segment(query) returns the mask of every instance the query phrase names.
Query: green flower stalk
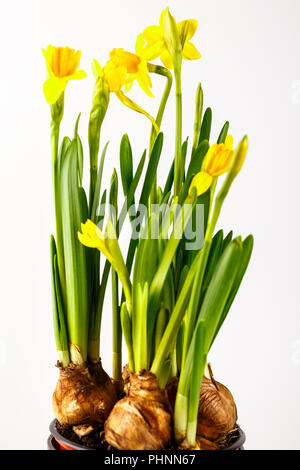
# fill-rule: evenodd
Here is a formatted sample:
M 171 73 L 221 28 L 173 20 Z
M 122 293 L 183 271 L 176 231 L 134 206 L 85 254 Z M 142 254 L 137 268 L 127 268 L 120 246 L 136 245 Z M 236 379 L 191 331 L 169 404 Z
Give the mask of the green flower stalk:
M 109 105 L 109 89 L 108 85 L 101 75 L 95 71 L 95 67 L 93 62 L 93 69 L 95 77 L 95 82 L 93 94 L 92 105 L 89 122 L 88 132 L 88 136 L 90 159 L 90 180 L 89 203 L 89 209 L 90 217 L 94 202 L 94 198 L 96 187 L 98 168 L 98 159 L 101 127 Z

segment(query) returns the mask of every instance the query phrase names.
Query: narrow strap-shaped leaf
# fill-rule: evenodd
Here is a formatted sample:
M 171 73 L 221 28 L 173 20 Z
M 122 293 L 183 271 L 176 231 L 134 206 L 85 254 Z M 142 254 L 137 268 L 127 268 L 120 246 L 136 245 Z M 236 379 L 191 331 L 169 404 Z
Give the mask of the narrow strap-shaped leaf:
M 58 157 L 58 163 L 59 173 L 60 171 L 62 162 L 65 155 L 71 143 L 71 141 L 69 137 L 65 136 L 62 141 L 59 152 Z
M 157 137 L 151 153 L 142 189 L 138 207 L 137 214 L 141 214 L 141 213 L 147 205 L 154 179 L 156 175 L 157 169 L 162 149 L 163 141 L 163 134 L 159 133 Z M 126 261 L 126 265 L 129 272 L 131 271 L 135 250 L 137 245 L 138 239 L 131 238 Z M 139 220 L 139 225 L 143 222 L 141 217 Z M 138 230 L 138 226 L 136 226 L 134 230 Z
M 83 172 L 83 163 L 84 159 L 83 154 L 83 148 L 81 140 L 79 136 L 77 135 L 76 137 L 78 149 L 78 170 L 79 186 L 83 185 L 82 184 Z
M 131 320 L 127 309 L 126 302 L 124 302 L 121 307 L 121 314 L 120 312 L 122 330 L 124 335 L 125 341 L 127 347 L 129 368 L 130 372 L 134 372 L 135 368 L 134 361 L 132 337 L 132 329 Z
M 207 288 L 210 282 L 219 259 L 222 252 L 223 240 L 223 230 L 219 230 L 214 236 L 212 242 L 208 259 L 205 274 L 204 276 L 202 289 L 204 292 Z
M 66 277 L 67 307 L 67 318 L 69 337 L 71 344 L 71 357 L 72 361 L 77 362 L 85 361 L 87 357 L 88 315 L 86 264 L 86 248 L 80 244 L 77 234 L 80 229 L 80 225 L 83 217 L 82 209 L 81 192 L 78 186 L 78 149 L 77 140 L 73 139 L 64 160 L 61 171 L 62 218 L 63 224 L 63 240 L 65 257 Z
M 197 198 L 197 203 L 192 215 L 190 223 L 193 223 L 192 227 L 196 227 L 196 233 L 195 237 L 191 240 L 186 240 L 184 237 L 183 244 L 183 248 L 187 241 L 190 243 L 195 242 L 197 237 L 204 239 L 204 235 L 205 235 L 208 222 L 210 200 L 211 194 L 209 189 L 208 191 Z M 184 256 L 183 262 L 190 267 L 196 255 L 199 250 L 199 248 L 195 249 L 188 249 L 183 252 Z M 203 219 L 200 224 L 196 218 L 197 214 L 196 210 L 199 206 L 203 206 Z
M 147 318 L 148 296 L 148 283 L 146 282 L 143 287 L 138 283 L 137 290 L 137 297 L 135 317 L 134 321 L 135 325 L 135 329 L 133 330 L 134 336 L 134 353 L 135 365 L 136 373 L 143 369 L 148 369 L 147 337 Z
M 149 339 L 151 340 L 153 330 L 156 318 L 157 311 L 158 311 L 164 284 L 171 264 L 174 258 L 177 249 L 192 212 L 196 199 L 195 194 L 187 203 L 183 205 L 175 221 L 172 233 L 167 243 L 159 265 L 150 287 L 149 300 Z
M 253 249 L 253 245 L 254 241 L 252 235 L 249 235 L 243 242 L 243 248 L 238 270 L 231 290 L 225 306 L 219 321 L 213 338 L 211 342 L 210 349 L 218 333 L 224 322 L 232 304 L 238 291 L 243 278 L 247 269 L 251 256 Z
M 191 181 L 194 175 L 201 171 L 201 168 L 203 160 L 209 148 L 209 144 L 207 140 L 205 140 L 201 142 L 201 143 L 195 151 L 192 156 L 191 161 L 188 168 L 184 185 L 181 194 L 180 200 L 184 200 L 187 196 Z
M 96 223 L 97 225 L 100 229 L 101 231 L 103 228 L 103 224 L 105 216 L 105 208 L 106 204 L 107 190 L 105 189 L 101 197 L 100 204 L 100 210 L 96 218 Z
M 205 112 L 203 117 L 200 134 L 199 139 L 198 146 L 205 140 L 209 141 L 211 129 L 212 119 L 212 112 L 211 108 L 208 107 Z
M 189 298 L 192 285 L 198 268 L 199 262 L 201 262 L 201 252 L 198 253 L 191 266 L 187 274 L 187 276 L 178 297 L 166 329 L 154 358 L 151 368 L 151 372 L 158 376 L 163 366 L 164 361 L 174 346 L 176 339 L 176 335 L 179 329 L 184 316 Z
M 199 321 L 204 320 L 206 328 L 205 349 L 205 353 L 208 353 L 212 340 L 218 327 L 219 322 L 234 283 L 241 259 L 242 251 L 242 244 L 238 239 L 234 239 L 228 246 L 222 255 L 217 265 L 203 301 L 199 315 Z
M 116 232 L 120 233 L 129 207 L 131 206 L 137 186 L 139 182 L 143 169 L 146 157 L 146 151 L 144 151 L 136 171 L 126 199 L 122 207 L 116 226 Z M 101 319 L 102 309 L 103 309 L 104 297 L 107 283 L 110 269 L 110 263 L 106 260 L 102 276 L 101 281 L 97 303 L 97 317 Z
M 133 178 L 133 167 L 132 150 L 128 135 L 124 134 L 121 140 L 120 147 L 120 168 L 122 184 L 125 197 L 126 197 L 130 188 Z
M 68 346 L 69 344 L 67 331 L 65 317 L 63 307 L 63 302 L 61 292 L 59 277 L 55 239 L 51 236 L 50 244 L 51 272 L 52 289 L 53 313 L 53 321 L 55 341 L 58 355 L 58 360 L 62 363 L 63 367 L 67 367 L 69 363 L 69 350 Z
M 134 201 L 134 195 L 142 173 L 146 157 L 146 149 L 143 153 L 136 171 L 125 201 L 122 207 L 119 218 L 117 224 L 117 233 L 120 233 L 121 230 L 127 214 L 129 208 L 130 208 Z
M 225 143 L 225 142 L 229 127 L 229 123 L 230 122 L 226 121 L 219 135 L 217 142 L 218 144 Z
M 100 195 L 102 178 L 103 172 L 104 161 L 105 159 L 107 149 L 109 142 L 107 142 L 102 152 L 102 153 L 97 174 L 96 183 L 93 201 L 92 208 L 90 216 L 91 220 L 95 223 L 97 215 L 96 213 L 98 208 Z
M 168 175 L 163 192 L 163 199 L 171 190 L 173 185 L 174 179 L 174 159 L 173 161 L 169 171 Z
M 233 231 L 230 231 L 226 236 L 223 241 L 222 248 L 222 252 L 223 252 L 231 241 L 233 236 Z
M 202 380 L 203 378 L 206 361 L 206 354 L 204 349 L 206 332 L 205 323 L 204 321 L 200 321 L 195 331 L 195 342 L 193 364 L 191 375 L 191 380 L 189 392 L 188 417 L 187 430 L 187 440 L 190 445 L 195 445 L 198 417 L 199 400 Z

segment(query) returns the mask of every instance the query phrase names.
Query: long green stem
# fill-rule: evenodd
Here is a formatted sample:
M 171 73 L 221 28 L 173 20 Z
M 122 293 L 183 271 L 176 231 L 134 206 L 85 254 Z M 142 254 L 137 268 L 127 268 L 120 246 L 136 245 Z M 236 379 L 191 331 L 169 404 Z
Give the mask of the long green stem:
M 121 372 L 122 362 L 122 353 L 121 349 L 122 343 L 122 334 L 120 316 L 120 312 L 118 298 L 119 293 L 118 284 L 118 279 L 117 274 L 112 268 L 111 272 L 112 284 L 112 312 L 113 330 L 112 353 L 112 377 L 116 380 L 120 380 L 122 376 Z
M 183 179 L 183 173 L 182 150 L 182 103 L 181 80 L 181 66 L 174 69 L 175 80 L 176 94 L 176 126 L 175 149 L 175 154 L 174 177 L 174 197 L 178 196 L 180 192 Z
M 60 179 L 59 168 L 58 155 L 59 133 L 59 123 L 53 120 L 52 119 L 51 126 L 51 161 L 52 179 L 54 199 L 55 220 L 56 228 L 56 240 L 57 258 L 60 281 L 61 288 L 64 306 L 66 303 L 66 288 L 65 271 L 64 256 L 63 245 L 62 222 L 61 197 Z
M 119 304 L 119 286 L 117 272 L 113 269 L 111 270 L 112 292 L 112 319 L 113 323 L 112 354 L 112 377 L 116 380 L 120 380 L 122 377 L 122 334 Z M 111 180 L 110 197 L 109 196 L 110 204 L 110 218 L 115 230 L 118 217 L 118 179 L 115 169 Z
M 190 387 L 189 392 L 188 421 L 187 419 L 187 440 L 191 446 L 195 445 L 198 417 L 199 400 L 202 380 L 205 366 L 206 362 L 206 354 L 204 353 L 205 335 L 205 323 L 201 321 L 198 325 L 195 335 L 196 335 L 193 362 L 194 366 L 192 370 Z M 195 368 L 195 363 L 197 365 Z
M 169 70 L 161 66 L 155 65 L 148 63 L 148 69 L 150 73 L 155 73 L 162 76 L 165 76 L 167 80 L 158 111 L 155 121 L 157 125 L 157 128 L 152 124 L 150 136 L 149 151 L 149 155 L 151 155 L 152 150 L 161 125 L 162 120 L 166 105 L 170 92 L 172 85 L 172 76 Z M 156 203 L 156 177 L 155 177 L 150 196 L 150 202 L 149 200 L 150 205 Z
M 166 329 L 154 358 L 151 369 L 152 374 L 153 372 L 158 378 L 164 366 L 165 359 L 170 353 L 175 345 L 176 337 L 182 321 L 188 301 L 190 293 L 190 289 L 193 283 L 198 263 L 199 263 L 200 254 L 198 252 L 189 271 L 174 308 Z

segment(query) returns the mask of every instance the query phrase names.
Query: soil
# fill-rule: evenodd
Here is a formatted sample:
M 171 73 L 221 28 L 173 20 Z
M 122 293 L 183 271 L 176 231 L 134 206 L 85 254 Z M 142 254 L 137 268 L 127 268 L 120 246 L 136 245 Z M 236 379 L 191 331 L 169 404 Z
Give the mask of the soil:
M 93 425 L 94 429 L 89 435 L 79 438 L 75 432 L 73 431 L 72 426 L 66 425 L 61 425 L 57 420 L 55 425 L 57 432 L 63 436 L 64 438 L 68 439 L 77 444 L 85 446 L 91 449 L 100 450 L 109 450 L 109 445 L 105 442 L 104 435 L 104 429 L 103 424 L 97 424 Z
M 57 420 L 55 426 L 59 434 L 77 444 L 85 446 L 91 449 L 98 450 L 115 450 L 105 440 L 103 424 L 97 424 L 93 425 L 94 431 L 87 436 L 80 438 L 77 435 L 72 429 L 72 426 L 65 425 L 61 425 Z M 238 427 L 237 427 L 227 434 L 224 439 L 220 440 L 217 444 L 221 450 L 228 447 L 233 444 L 240 436 Z

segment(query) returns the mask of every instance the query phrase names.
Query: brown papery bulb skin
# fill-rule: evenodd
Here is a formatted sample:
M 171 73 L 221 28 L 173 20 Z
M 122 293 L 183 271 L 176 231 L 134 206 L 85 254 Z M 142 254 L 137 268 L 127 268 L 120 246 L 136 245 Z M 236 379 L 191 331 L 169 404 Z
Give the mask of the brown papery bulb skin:
M 237 420 L 237 411 L 235 403 L 231 393 L 224 385 L 218 382 L 207 379 L 204 375 L 201 387 L 198 416 L 197 435 L 213 441 L 217 441 L 222 438 L 227 434 L 235 427 Z
M 60 368 L 60 373 L 56 388 L 53 394 L 53 408 L 55 416 L 61 425 L 74 425 L 98 423 L 104 423 L 117 400 L 116 392 L 109 377 L 105 372 L 100 362 L 89 366 L 78 366 L 71 364 L 66 368 Z
M 143 370 L 138 374 L 130 374 L 130 386 L 128 389 L 128 396 L 117 402 L 107 420 L 105 424 L 105 437 L 107 442 L 116 449 L 123 450 L 156 450 L 165 449 L 169 444 L 171 440 L 171 425 L 172 419 L 169 407 L 168 399 L 165 391 L 160 389 L 156 376 L 147 371 Z

